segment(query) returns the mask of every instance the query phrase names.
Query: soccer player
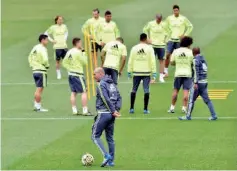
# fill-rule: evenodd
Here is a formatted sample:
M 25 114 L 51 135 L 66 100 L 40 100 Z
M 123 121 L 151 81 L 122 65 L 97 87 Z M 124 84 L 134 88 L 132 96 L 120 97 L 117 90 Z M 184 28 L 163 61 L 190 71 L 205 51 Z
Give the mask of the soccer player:
M 87 93 L 84 75 L 83 70 L 83 65 L 84 67 L 87 63 L 87 55 L 86 57 L 83 47 L 82 49 L 82 44 L 80 38 L 74 38 L 72 42 L 73 46 L 73 48 L 68 51 L 64 59 L 63 60 L 63 66 L 67 69 L 69 76 L 68 81 L 69 79 L 69 83 L 71 90 L 71 95 L 70 99 L 72 107 L 72 111 L 74 115 L 78 115 L 79 114 L 78 110 L 76 106 L 76 97 L 79 92 L 81 95 L 81 99 L 83 110 L 83 115 L 91 115 L 87 107 Z
M 197 48 L 193 48 L 193 53 L 195 62 L 196 74 L 197 79 L 190 91 L 189 98 L 188 109 L 186 115 L 182 117 L 179 117 L 180 120 L 191 120 L 191 114 L 193 110 L 195 101 L 199 95 L 201 96 L 208 107 L 211 114 L 211 118 L 210 116 L 209 120 L 217 120 L 217 116 L 212 103 L 208 95 L 208 91 L 207 74 L 208 69 L 207 67 L 207 63 L 204 57 L 204 56 L 201 55 L 200 48 L 196 47 Z
M 105 21 L 99 24 L 97 31 L 96 30 L 96 35 L 98 35 L 97 42 L 103 47 L 106 43 L 117 40 L 115 39 L 119 37 L 120 37 L 120 32 L 115 22 L 113 21 L 112 20 L 112 13 L 110 11 L 106 11 L 105 14 Z
M 167 47 L 167 53 L 165 63 L 165 69 L 164 71 L 166 76 L 168 76 L 168 68 L 170 61 L 170 57 L 174 49 L 176 49 L 180 47 L 180 38 L 181 40 L 184 36 L 188 36 L 191 33 L 193 29 L 193 25 L 192 24 L 185 16 L 181 15 L 180 14 L 180 9 L 178 5 L 174 5 L 173 8 L 173 15 L 169 16 L 166 20 L 167 26 L 169 30 L 170 36 L 169 35 L 170 39 L 168 42 Z
M 180 45 L 181 47 L 177 49 L 172 53 L 171 60 L 171 65 L 174 65 L 175 67 L 174 90 L 173 88 L 172 100 L 170 108 L 168 111 L 170 113 L 174 113 L 175 106 L 177 99 L 178 93 L 182 85 L 183 89 L 183 103 L 182 112 L 186 113 L 188 98 L 189 91 L 192 85 L 192 70 L 194 73 L 194 80 L 196 83 L 196 76 L 195 72 L 196 72 L 193 62 L 194 57 L 193 56 L 192 50 L 190 48 L 194 40 L 190 37 L 185 37 L 181 39 Z
M 95 49 L 98 57 L 98 51 L 101 51 L 102 49 L 101 45 L 96 42 L 96 38 L 99 36 L 96 34 L 96 30 L 97 30 L 100 23 L 106 20 L 102 17 L 100 17 L 100 12 L 98 8 L 94 9 L 92 13 L 93 17 L 87 20 L 82 27 L 82 30 L 83 34 L 86 34 L 86 36 L 89 36 L 91 40 L 92 54 L 94 50 L 94 43 L 95 45 Z
M 55 53 L 56 67 L 57 79 L 61 79 L 60 62 L 65 56 L 67 52 L 67 46 L 68 30 L 66 25 L 64 24 L 63 23 L 63 17 L 61 16 L 56 16 L 55 20 L 55 24 L 49 27 L 49 29 L 44 33 L 49 36 L 48 39 L 54 44 L 53 47 L 55 49 Z M 51 36 L 53 37 L 50 37 Z
M 119 37 L 114 41 L 110 42 L 105 45 L 102 51 L 102 65 L 104 68 L 105 74 L 111 76 L 111 77 L 116 85 L 117 85 L 118 75 L 121 76 L 122 74 L 123 69 L 125 65 L 127 53 L 127 51 L 126 47 L 123 43 L 123 38 Z M 121 65 L 120 67 L 120 63 L 121 61 Z M 105 57 L 105 61 L 104 59 Z
M 41 34 L 38 39 L 40 43 L 38 45 L 34 46 L 30 53 L 28 58 L 29 64 L 33 71 L 33 77 L 35 81 L 36 86 L 36 90 L 34 96 L 34 111 L 41 112 L 48 112 L 48 110 L 41 107 L 41 96 L 43 92 L 44 87 L 48 86 L 47 85 L 47 69 L 49 68 L 48 53 L 46 47 L 48 43 L 48 36 L 43 34 Z
M 115 118 L 120 116 L 119 110 L 121 109 L 122 99 L 116 85 L 114 84 L 112 79 L 110 77 L 106 76 L 105 75 L 103 68 L 96 68 L 94 71 L 94 77 L 97 82 L 98 82 L 96 100 L 96 109 L 98 113 L 99 114 L 95 117 L 95 121 L 92 127 L 92 139 L 94 143 L 95 143 L 102 153 L 104 160 L 102 163 L 101 167 L 103 167 L 107 165 L 110 166 L 114 166 L 115 146 L 113 137 L 114 133 L 114 126 Z M 105 132 L 106 140 L 108 144 L 109 149 L 109 153 L 108 153 L 103 144 L 100 138 L 104 130 Z
M 130 114 L 134 114 L 134 106 L 136 95 L 137 90 L 140 84 L 141 80 L 143 81 L 144 97 L 144 114 L 149 114 L 150 112 L 148 109 L 150 90 L 149 92 L 150 80 L 152 84 L 155 80 L 157 76 L 156 69 L 156 64 L 154 52 L 153 48 L 149 45 L 147 43 L 147 35 L 143 32 L 140 36 L 140 43 L 132 47 L 128 63 L 128 76 L 130 79 L 133 75 L 133 86 L 131 94 L 130 110 Z M 152 77 L 152 82 L 151 79 L 151 75 Z
M 159 80 L 161 83 L 165 82 L 164 79 L 164 64 L 165 52 L 165 48 L 168 36 L 169 35 L 165 22 L 162 21 L 162 16 L 161 14 L 157 14 L 155 20 L 151 21 L 143 28 L 143 32 L 147 34 L 149 38 L 149 43 L 151 43 L 154 49 L 155 55 L 158 59 L 160 64 L 160 75 Z

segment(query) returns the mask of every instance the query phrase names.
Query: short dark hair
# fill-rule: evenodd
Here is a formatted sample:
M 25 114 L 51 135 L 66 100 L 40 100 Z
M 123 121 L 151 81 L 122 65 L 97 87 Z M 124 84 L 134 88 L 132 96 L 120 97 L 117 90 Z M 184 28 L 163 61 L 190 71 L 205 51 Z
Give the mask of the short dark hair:
M 72 43 L 74 47 L 81 39 L 77 37 L 75 38 L 73 38 Z
M 107 10 L 105 13 L 105 17 L 107 15 L 111 15 L 112 14 L 111 11 Z
M 193 38 L 188 36 L 186 36 L 182 38 L 180 43 L 180 47 L 188 47 L 193 44 Z
M 123 44 L 124 42 L 124 41 L 122 37 L 119 37 L 115 39 L 118 40 L 122 42 Z
M 94 9 L 93 8 L 93 12 L 97 12 L 99 15 L 100 12 L 98 8 Z
M 146 41 L 147 39 L 147 34 L 143 33 L 140 35 L 140 41 Z
M 42 34 L 40 34 L 38 40 L 40 43 L 43 39 L 44 40 L 48 38 L 48 35 Z
M 58 18 L 63 16 L 58 16 L 60 15 L 56 16 L 54 20 L 55 24 L 57 24 L 57 20 L 60 19 Z
M 177 5 L 173 5 L 173 9 L 179 9 L 181 8 Z

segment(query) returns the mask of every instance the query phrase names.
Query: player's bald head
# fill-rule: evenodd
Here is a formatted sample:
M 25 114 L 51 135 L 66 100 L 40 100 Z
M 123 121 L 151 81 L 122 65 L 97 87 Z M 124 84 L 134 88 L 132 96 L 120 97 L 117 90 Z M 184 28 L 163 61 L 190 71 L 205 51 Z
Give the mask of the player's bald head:
M 101 82 L 99 81 L 104 77 L 105 73 L 103 68 L 99 67 L 97 67 L 96 69 L 95 67 L 94 74 L 94 78 L 97 82 Z
M 156 14 L 156 19 L 162 19 L 162 14 L 158 14 L 160 13 Z
M 194 47 L 192 51 L 193 51 L 193 55 L 195 56 L 201 53 L 200 48 L 198 47 Z
M 95 68 L 94 72 L 97 73 L 105 74 L 104 73 L 104 69 L 102 67 L 99 67 Z
M 156 14 L 156 20 L 159 24 L 162 20 L 162 14 L 158 14 L 160 13 Z

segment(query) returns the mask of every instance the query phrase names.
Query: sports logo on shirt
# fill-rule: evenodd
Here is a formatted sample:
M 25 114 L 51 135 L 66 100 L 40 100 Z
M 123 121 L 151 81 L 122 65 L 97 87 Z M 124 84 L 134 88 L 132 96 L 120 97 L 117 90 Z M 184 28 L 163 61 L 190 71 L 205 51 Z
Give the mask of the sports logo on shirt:
M 143 48 L 141 49 L 136 53 L 139 55 L 145 55 L 146 54 Z
M 111 47 L 114 49 L 118 49 L 118 44 L 116 44 Z

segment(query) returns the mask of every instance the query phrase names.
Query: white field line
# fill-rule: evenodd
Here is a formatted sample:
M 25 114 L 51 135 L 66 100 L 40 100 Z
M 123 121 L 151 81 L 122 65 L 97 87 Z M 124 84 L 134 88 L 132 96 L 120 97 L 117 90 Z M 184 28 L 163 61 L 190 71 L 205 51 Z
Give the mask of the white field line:
M 5 121 L 23 121 L 40 120 L 93 120 L 94 118 L 95 117 L 88 116 L 86 117 L 71 117 L 59 118 L 41 118 L 1 118 L 1 120 Z M 176 117 L 123 117 L 117 119 L 120 120 L 178 120 L 178 118 Z M 218 119 L 223 120 L 233 120 L 237 119 L 237 116 L 227 116 L 225 117 L 218 117 Z M 192 119 L 197 120 L 206 120 L 208 119 L 208 115 L 207 117 L 192 117 Z
M 1 83 L 1 86 L 9 86 L 24 85 L 34 85 L 34 82 L 17 82 L 19 83 L 15 82 L 16 83 L 12 82 L 8 82 L 4 83 Z M 237 82 L 237 80 L 233 80 L 231 81 L 210 81 L 207 83 L 222 84 L 236 84 Z M 68 85 L 68 82 L 48 82 L 48 85 Z M 123 82 L 119 82 L 119 84 L 130 84 L 133 82 L 131 81 L 121 81 Z M 165 83 L 161 83 L 157 82 L 156 84 L 173 84 L 173 81 L 166 81 Z

